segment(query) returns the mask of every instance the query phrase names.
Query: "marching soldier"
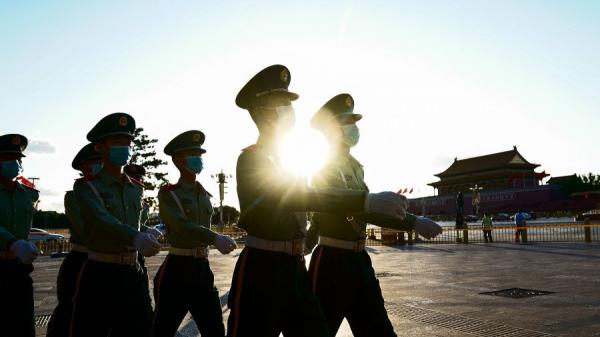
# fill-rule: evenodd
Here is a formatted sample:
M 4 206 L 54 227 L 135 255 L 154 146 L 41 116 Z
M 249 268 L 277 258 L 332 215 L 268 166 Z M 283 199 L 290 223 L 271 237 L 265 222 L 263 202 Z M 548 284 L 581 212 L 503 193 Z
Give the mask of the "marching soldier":
M 441 228 L 431 220 L 408 214 L 404 220 L 400 221 L 374 216 L 360 212 L 340 214 L 322 212 L 313 214 L 313 221 L 309 230 L 309 238 L 318 233 L 318 246 L 312 256 L 309 271 L 313 289 L 318 297 L 328 322 L 331 336 L 335 336 L 343 319 L 346 318 L 355 336 L 365 337 L 370 336 L 381 337 L 396 336 L 384 306 L 384 300 L 369 255 L 365 250 L 366 228 L 367 221 L 380 226 L 406 231 L 414 229 L 420 234 L 428 238 L 441 233 Z M 355 100 L 348 94 L 341 94 L 332 98 L 316 113 L 311 122 L 312 126 L 323 132 L 331 145 L 331 160 L 312 180 L 314 188 L 337 188 L 355 191 L 369 191 L 364 179 L 363 167 L 350 153 L 350 149 L 359 142 L 359 130 L 356 123 L 363 115 L 353 113 Z M 313 238 L 310 248 L 317 242 Z
M 303 254 L 306 229 L 306 211 L 320 211 L 345 214 L 351 212 L 365 212 L 387 215 L 395 219 L 404 219 L 407 203 L 406 198 L 391 192 L 370 194 L 362 190 L 342 190 L 338 189 L 316 190 L 308 188 L 304 181 L 296 180 L 282 169 L 276 148 L 282 136 L 294 126 L 295 114 L 291 103 L 299 97 L 288 90 L 291 76 L 287 68 L 281 65 L 273 65 L 259 72 L 238 93 L 236 103 L 240 108 L 248 110 L 259 131 L 258 143 L 243 150 L 237 161 L 237 189 L 241 210 L 239 225 L 247 231 L 245 246 L 236 264 L 228 303 L 231 313 L 228 322 L 228 337 L 253 336 L 279 336 L 281 331 L 286 336 L 328 336 L 327 325 L 317 298 L 312 292 Z
M 70 223 L 70 234 L 71 250 L 62 263 L 57 278 L 57 294 L 58 304 L 54 311 L 48 324 L 47 333 L 47 337 L 63 337 L 69 335 L 70 325 L 72 314 L 72 301 L 77 281 L 77 277 L 83 264 L 87 259 L 87 250 L 85 242 L 85 236 L 84 223 L 81 217 L 79 206 L 75 197 L 73 191 L 67 191 L 64 198 L 65 213 Z M 102 168 L 102 158 L 100 153 L 96 151 L 94 144 L 89 143 L 80 150 L 72 161 L 72 168 L 81 172 L 82 176 L 80 179 L 85 180 L 91 180 Z
M 73 303 L 73 316 L 70 335 L 83 337 L 98 336 L 136 336 L 145 337 L 152 336 L 152 310 L 145 277 L 137 260 L 137 255 L 151 256 L 158 253 L 161 246 L 152 234 L 140 232 L 143 188 L 142 184 L 123 173 L 123 168 L 131 157 L 131 144 L 136 121 L 129 115 L 124 113 L 113 113 L 101 119 L 88 134 L 87 138 L 102 155 L 104 168 L 92 179 L 75 181 L 74 192 L 81 209 L 81 213 L 87 235 L 88 260 L 84 263 L 79 273 Z
M 0 336 L 35 336 L 33 293 L 32 281 L 30 274 L 33 270 L 32 263 L 38 253 L 37 247 L 28 241 L 34 210 L 34 206 L 39 197 L 39 192 L 33 188 L 32 184 L 24 179 L 17 179 L 22 170 L 23 152 L 27 146 L 28 142 L 27 138 L 18 134 L 8 134 L 0 136 L 0 292 L 1 296 L 0 315 Z
M 156 304 L 154 315 L 154 329 L 156 337 L 173 337 L 187 312 L 191 313 L 201 335 L 208 337 L 223 337 L 225 333 L 219 295 L 214 283 L 214 276 L 210 268 L 208 258 L 208 246 L 214 244 L 221 253 L 228 254 L 237 247 L 235 241 L 227 236 L 210 231 L 210 222 L 213 210 L 211 196 L 195 178 L 203 169 L 203 154 L 207 151 L 201 147 L 206 137 L 201 131 L 191 130 L 180 134 L 168 143 L 164 150 L 165 154 L 171 156 L 174 164 L 181 174 L 177 184 L 164 186 L 158 194 L 160 215 L 165 222 L 167 239 L 171 246 L 167 256 L 154 279 L 154 297 Z

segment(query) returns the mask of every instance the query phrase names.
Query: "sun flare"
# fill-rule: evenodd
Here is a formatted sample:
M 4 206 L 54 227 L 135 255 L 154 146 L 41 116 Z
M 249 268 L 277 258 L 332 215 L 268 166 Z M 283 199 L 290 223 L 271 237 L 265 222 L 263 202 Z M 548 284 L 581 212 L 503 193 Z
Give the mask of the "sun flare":
M 307 126 L 297 125 L 286 137 L 279 147 L 279 156 L 284 169 L 296 176 L 309 178 L 325 165 L 327 158 L 329 146 L 326 140 L 321 133 Z

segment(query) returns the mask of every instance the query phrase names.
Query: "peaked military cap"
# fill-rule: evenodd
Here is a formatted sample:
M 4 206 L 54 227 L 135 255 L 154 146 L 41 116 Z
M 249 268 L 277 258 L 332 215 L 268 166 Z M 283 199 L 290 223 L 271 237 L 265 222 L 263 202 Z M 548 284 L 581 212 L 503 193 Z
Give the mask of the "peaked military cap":
M 125 135 L 133 138 L 136 125 L 134 118 L 129 114 L 121 112 L 110 114 L 101 119 L 92 129 L 87 135 L 87 140 L 91 142 L 96 142 L 106 137 L 116 135 Z
M 299 96 L 295 93 L 288 91 L 288 89 L 291 79 L 291 75 L 287 67 L 280 65 L 272 65 L 262 70 L 249 80 L 239 92 L 236 98 L 236 105 L 243 109 L 248 109 L 252 102 L 259 97 L 269 94 L 277 93 L 289 96 L 292 100 L 296 100 Z
M 205 140 L 205 135 L 201 131 L 195 130 L 192 130 L 181 133 L 173 139 L 166 145 L 164 149 L 164 153 L 171 156 L 177 152 L 185 150 L 193 149 L 197 149 L 201 151 L 201 153 L 205 153 L 207 151 L 201 147 Z
M 343 93 L 332 98 L 322 107 L 317 111 L 311 120 L 311 126 L 318 129 L 324 128 L 334 122 L 341 123 L 343 119 L 349 119 L 354 122 L 362 119 L 362 114 L 354 114 L 354 100 L 350 94 Z
M 72 162 L 72 167 L 76 170 L 80 170 L 81 166 L 85 161 L 95 159 L 101 159 L 101 153 L 97 152 L 93 143 L 89 143 L 82 148 L 81 148 L 74 158 Z
M 135 164 L 129 164 L 124 167 L 124 172 L 129 176 L 136 178 L 145 176 L 146 172 L 145 168 L 143 166 Z
M 7 134 L 0 136 L 0 154 L 16 154 L 22 157 L 26 156 L 22 153 L 26 148 L 28 144 L 28 140 L 25 136 L 18 134 Z

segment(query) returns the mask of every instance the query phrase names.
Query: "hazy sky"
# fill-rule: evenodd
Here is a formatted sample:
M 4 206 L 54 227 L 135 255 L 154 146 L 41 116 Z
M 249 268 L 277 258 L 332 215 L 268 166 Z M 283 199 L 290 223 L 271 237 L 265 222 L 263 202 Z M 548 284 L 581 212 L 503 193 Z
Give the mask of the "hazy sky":
M 425 196 L 434 191 L 425 184 L 438 180 L 433 175 L 445 169 L 455 157 L 462 158 L 512 149 L 514 144 L 525 157 L 553 175 L 600 171 L 600 1 L 422 1 L 416 2 L 393 1 L 283 1 L 268 2 L 188 1 L 0 1 L 0 134 L 16 132 L 26 135 L 32 142 L 24 162 L 25 176 L 40 177 L 41 208 L 62 210 L 63 191 L 70 189 L 77 174 L 69 167 L 74 154 L 86 143 L 85 134 L 101 117 L 120 110 L 132 114 L 150 136 L 159 139 L 158 152 L 178 133 L 195 128 L 207 133 L 205 168 L 199 179 L 215 196 L 218 188 L 209 175 L 222 170 L 233 174 L 239 150 L 255 142 L 257 133 L 247 113 L 234 105 L 234 98 L 241 86 L 260 69 L 277 62 L 290 67 L 292 78 L 290 89 L 301 95 L 295 106 L 300 127 L 305 127 L 310 116 L 329 98 L 344 91 L 355 97 L 355 111 L 365 116 L 359 123 L 362 138 L 354 153 L 365 166 L 367 182 L 373 190 L 396 190 L 402 187 L 413 187 Z M 321 151 L 307 146 L 297 154 L 303 161 L 311 161 L 311 152 Z M 225 203 L 238 206 L 233 183 Z M 172 180 L 178 178 L 171 163 L 168 169 Z

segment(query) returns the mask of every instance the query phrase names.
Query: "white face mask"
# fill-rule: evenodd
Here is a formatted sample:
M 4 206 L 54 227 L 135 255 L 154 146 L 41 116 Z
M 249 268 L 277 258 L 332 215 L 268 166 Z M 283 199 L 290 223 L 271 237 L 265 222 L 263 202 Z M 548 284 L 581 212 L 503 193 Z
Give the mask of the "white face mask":
M 346 144 L 351 147 L 355 146 L 358 142 L 360 138 L 360 133 L 358 127 L 354 124 L 348 124 L 343 126 L 342 127 L 342 141 Z
M 293 128 L 295 124 L 295 112 L 294 108 L 290 105 L 286 105 L 284 106 L 277 106 L 275 109 L 277 113 L 278 117 L 278 127 L 285 130 L 289 130 Z

